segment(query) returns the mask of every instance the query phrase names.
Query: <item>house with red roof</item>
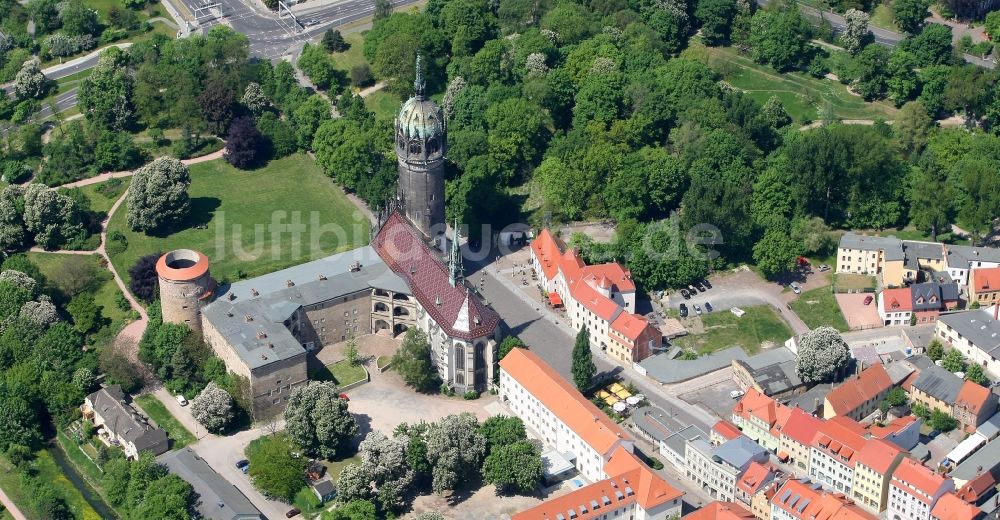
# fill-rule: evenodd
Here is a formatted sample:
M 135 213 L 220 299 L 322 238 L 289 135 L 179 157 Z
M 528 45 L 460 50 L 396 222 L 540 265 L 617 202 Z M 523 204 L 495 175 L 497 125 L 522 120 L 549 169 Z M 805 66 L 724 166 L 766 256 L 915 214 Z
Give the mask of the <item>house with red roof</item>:
M 955 488 L 952 480 L 937 473 L 933 470 L 924 466 L 920 462 L 907 458 L 902 461 L 896 469 L 892 477 L 889 495 L 887 520 L 930 520 L 931 512 L 941 497 Z
M 789 479 L 775 493 L 771 500 L 771 520 L 874 520 L 878 518 L 859 507 L 848 497 L 840 493 L 832 493 L 823 489 L 822 483 L 809 481 L 808 479 Z
M 752 500 L 755 495 L 765 489 L 777 477 L 777 473 L 774 468 L 767 464 L 754 461 L 750 465 L 736 480 L 736 489 L 735 496 L 738 501 L 747 506 L 751 505 Z
M 724 502 L 716 501 L 710 503 L 691 513 L 682 517 L 682 520 L 751 520 L 755 519 L 754 514 L 743 506 L 734 502 Z
M 912 304 L 912 295 L 909 287 L 903 288 L 893 288 L 884 290 L 877 296 L 878 312 L 885 326 L 896 325 L 905 325 L 910 323 L 913 309 Z
M 952 406 L 952 415 L 967 432 L 971 432 L 997 412 L 998 397 L 987 388 L 965 379 Z
M 968 287 L 969 298 L 969 303 L 977 302 L 983 307 L 995 305 L 1000 299 L 1000 267 L 989 267 L 987 268 L 977 268 L 972 270 Z
M 734 439 L 742 434 L 738 428 L 732 424 L 724 420 L 720 420 L 714 425 L 710 434 L 710 440 L 713 445 L 719 445 L 730 440 Z
M 792 408 L 784 427 L 780 428 L 778 458 L 793 465 L 804 474 L 808 474 L 809 465 L 812 445 L 819 432 L 823 420 L 803 411 L 798 408 Z
M 859 453 L 866 445 L 865 432 L 863 427 L 847 417 L 838 416 L 822 423 L 811 446 L 809 476 L 836 491 L 851 496 L 854 482 L 854 472 Z
M 748 388 L 744 394 L 734 407 L 731 418 L 733 423 L 745 435 L 771 451 L 777 451 L 780 445 L 779 433 L 793 409 L 780 403 L 753 388 Z
M 953 493 L 948 493 L 940 498 L 931 513 L 931 520 L 975 520 L 986 517 L 984 512 L 974 505 L 966 502 L 959 498 Z
M 862 420 L 878 410 L 881 402 L 893 386 L 892 380 L 881 363 L 877 363 L 870 366 L 855 376 L 848 379 L 828 393 L 824 401 L 823 414 L 828 419 L 837 416 L 846 416 L 858 421 Z
M 855 501 L 871 511 L 880 512 L 886 508 L 892 475 L 906 454 L 896 446 L 889 442 L 877 439 L 869 439 L 858 453 L 855 463 L 854 479 L 852 487 L 852 496 Z
M 547 228 L 541 230 L 530 246 L 531 264 L 540 281 L 541 287 L 549 294 L 550 302 L 564 305 L 574 330 L 587 329 L 592 345 L 600 348 L 618 361 L 628 364 L 640 361 L 651 355 L 662 344 L 662 333 L 644 317 L 636 313 L 636 287 L 630 272 L 615 262 L 588 266 L 574 249 L 565 249 Z
M 577 391 L 574 387 L 534 353 L 525 349 L 514 349 L 500 362 L 499 397 L 531 429 L 548 444 L 561 453 L 569 453 L 581 476 L 593 483 L 513 515 L 512 520 L 581 520 L 619 517 L 663 520 L 680 514 L 682 492 L 674 488 L 644 464 L 633 454 L 634 442 L 631 436 Z

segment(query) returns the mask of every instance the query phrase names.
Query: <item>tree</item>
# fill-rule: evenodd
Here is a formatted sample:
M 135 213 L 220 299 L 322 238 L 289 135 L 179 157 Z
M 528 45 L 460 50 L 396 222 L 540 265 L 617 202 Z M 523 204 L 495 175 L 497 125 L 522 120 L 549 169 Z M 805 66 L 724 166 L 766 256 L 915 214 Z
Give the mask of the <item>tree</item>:
M 850 362 L 850 354 L 846 343 L 837 330 L 829 326 L 823 326 L 809 331 L 802 335 L 799 346 L 796 367 L 796 373 L 803 382 L 812 383 L 831 381 L 845 370 Z
M 374 9 L 373 22 L 377 22 L 391 16 L 393 10 L 393 6 L 389 0 L 374 0 Z
M 792 118 L 785 109 L 780 99 L 776 96 L 771 96 L 761 107 L 760 112 L 763 119 L 768 125 L 776 129 L 780 129 L 792 123 Z
M 190 199 L 187 191 L 191 181 L 188 167 L 178 160 L 170 157 L 161 157 L 136 171 L 132 179 L 127 198 L 127 222 L 132 230 L 146 232 L 161 231 L 169 229 L 183 221 L 190 209 Z
M 60 7 L 60 18 L 62 22 L 62 27 L 65 32 L 73 36 L 88 35 L 94 35 L 99 33 L 100 25 L 96 10 L 85 4 L 80 0 L 68 0 Z
M 147 487 L 140 503 L 131 510 L 135 518 L 141 518 L 153 520 L 184 520 L 195 517 L 191 511 L 195 497 L 192 486 L 187 482 L 177 475 L 170 474 L 158 479 Z
M 761 239 L 753 246 L 753 258 L 761 272 L 765 277 L 772 279 L 779 274 L 787 272 L 793 269 L 801 252 L 800 244 L 792 238 L 787 229 L 787 225 L 775 225 L 766 231 Z
M 246 450 L 246 456 L 250 463 L 249 474 L 253 485 L 264 494 L 291 504 L 294 497 L 305 485 L 303 473 L 307 464 L 307 459 L 300 456 L 293 456 L 297 448 L 285 434 L 277 434 L 268 437 L 264 437 L 250 444 Z
M 572 354 L 572 371 L 574 382 L 578 389 L 582 391 L 589 390 L 593 384 L 593 380 L 597 370 L 590 347 L 590 339 L 589 332 L 585 326 L 577 334 L 574 347 Z
M 954 220 L 953 191 L 947 177 L 947 172 L 938 170 L 935 166 L 929 164 L 924 168 L 918 170 L 910 190 L 910 215 L 911 223 L 919 229 L 929 231 L 933 241 L 937 241 L 937 237 L 940 231 L 947 229 Z
M 968 364 L 965 374 L 965 379 L 980 385 L 986 386 L 989 384 L 989 380 L 981 364 L 974 363 Z
M 992 40 L 996 40 L 1000 39 L 1000 11 L 992 11 L 986 14 L 984 28 L 986 33 L 990 38 Z
M 396 511 L 403 505 L 403 500 L 413 479 L 413 472 L 407 462 L 405 441 L 399 438 L 389 438 L 379 431 L 371 431 L 359 445 L 361 463 L 347 466 L 341 474 L 338 484 L 338 498 L 343 504 L 358 500 L 375 500 L 384 511 Z
M 769 64 L 781 72 L 804 63 L 809 54 L 809 40 L 810 28 L 807 21 L 800 14 L 797 7 L 773 11 L 761 9 L 752 15 L 749 39 L 752 58 L 760 63 Z
M 972 232 L 974 244 L 987 234 L 997 213 L 996 208 L 1000 207 L 1000 174 L 993 162 L 981 157 L 974 158 L 966 156 L 953 165 L 953 175 L 959 179 L 961 189 L 964 196 L 958 212 L 959 219 L 965 228 Z
M 279 158 L 289 155 L 298 149 L 297 138 L 294 130 L 291 126 L 288 121 L 279 118 L 279 116 L 272 112 L 265 112 L 260 118 L 257 123 L 257 127 L 264 136 L 269 141 L 270 149 L 273 158 Z
M 321 519 L 324 520 L 378 520 L 374 503 L 367 500 L 353 500 L 342 505 L 332 510 L 323 512 Z
M 857 9 L 848 9 L 844 15 L 845 23 L 845 27 L 843 32 L 840 36 L 841 41 L 849 52 L 856 55 L 867 43 L 871 35 L 868 26 L 871 17 L 865 12 Z
M 81 84 L 78 96 L 79 104 L 88 121 L 104 129 L 116 131 L 123 130 L 131 123 L 135 110 L 133 104 L 134 77 L 127 68 L 127 54 L 117 47 L 111 47 L 101 53 L 98 64 Z
M 351 84 L 356 87 L 365 87 L 374 83 L 374 79 L 370 67 L 367 63 L 361 63 L 363 64 L 356 65 L 351 68 L 350 73 Z
M 918 101 L 912 101 L 903 105 L 893 126 L 893 133 L 899 148 L 905 158 L 919 157 L 927 143 L 929 133 L 934 124 L 933 120 L 923 104 Z
M 235 100 L 233 91 L 220 79 L 215 79 L 208 83 L 197 99 L 201 114 L 207 125 L 208 130 L 215 135 L 222 135 L 229 127 L 234 115 Z
M 352 335 L 348 340 L 345 347 L 345 358 L 351 366 L 356 366 L 360 365 L 361 361 L 358 349 L 357 339 Z
M 924 26 L 920 33 L 902 41 L 900 48 L 912 53 L 917 59 L 921 67 L 938 64 L 947 64 L 951 62 L 953 57 L 952 38 L 952 30 L 949 26 L 931 23 Z
M 427 431 L 427 457 L 432 466 L 432 489 L 437 493 L 442 494 L 449 490 L 457 490 L 462 483 L 467 482 L 479 473 L 483 459 L 486 453 L 486 439 L 479 431 L 478 421 L 474 415 L 468 412 L 457 415 L 448 415 L 432 425 Z
M 343 52 L 349 49 L 350 46 L 347 44 L 339 30 L 328 29 L 324 34 L 322 41 L 323 47 L 329 52 Z
M 884 399 L 884 403 L 889 407 L 904 406 L 908 401 L 908 396 L 905 390 L 900 387 L 894 387 L 889 391 Z
M 931 413 L 928 423 L 932 428 L 941 432 L 948 432 L 955 429 L 958 424 L 957 420 L 943 411 L 936 409 L 934 409 Z
M 424 333 L 418 329 L 412 328 L 406 332 L 402 343 L 393 358 L 392 365 L 408 385 L 421 392 L 429 392 L 437 389 L 440 384 L 440 378 L 431 361 L 430 346 Z
M 505 337 L 498 347 L 498 359 L 503 359 L 509 352 L 515 348 L 528 348 L 517 336 L 511 335 L 506 337 Z
M 157 298 L 159 286 L 158 277 L 156 270 L 156 264 L 162 253 L 158 252 L 141 257 L 129 268 L 130 286 L 130 290 L 135 297 L 147 303 L 151 303 Z
M 941 367 L 951 372 L 964 372 L 966 369 L 967 363 L 961 352 L 955 349 L 949 349 L 942 359 Z
M 944 349 L 943 345 L 940 340 L 936 339 L 932 339 L 927 348 L 927 354 L 929 358 L 935 361 L 942 359 L 944 355 Z
M 910 35 L 919 33 L 924 24 L 924 20 L 929 16 L 928 6 L 929 4 L 927 0 L 893 0 L 892 7 L 894 18 L 898 27 Z
M 78 206 L 73 199 L 65 195 L 40 184 L 34 183 L 28 185 L 24 192 L 24 221 L 28 232 L 33 234 L 35 242 L 40 246 L 46 249 L 54 249 L 64 244 L 69 240 L 84 233 Z
M 524 494 L 530 493 L 539 484 L 543 471 L 543 465 L 539 450 L 534 444 L 523 439 L 514 443 L 500 446 L 492 450 L 485 460 L 483 471 L 483 477 L 485 481 L 496 485 L 499 492 L 504 493 L 513 491 Z
M 33 325 L 43 329 L 60 321 L 58 310 L 47 295 L 42 295 L 38 301 L 29 301 L 23 304 L 19 313 L 19 318 Z
M 263 113 L 271 108 L 271 102 L 264 93 L 260 85 L 255 82 L 249 82 L 241 99 L 241 104 L 253 115 L 254 119 L 258 119 Z
M 490 452 L 495 448 L 512 444 L 518 441 L 527 440 L 526 430 L 521 419 L 502 415 L 496 415 L 489 418 L 480 425 L 479 431 L 486 438 L 487 444 L 487 448 Z
M 693 14 L 701 27 L 702 37 L 708 45 L 716 45 L 728 39 L 733 20 L 736 13 L 736 2 L 732 0 L 699 0 Z
M 40 69 L 40 61 L 36 58 L 32 58 L 24 62 L 14 79 L 13 90 L 15 98 L 20 101 L 28 99 L 41 99 L 48 90 L 49 82 Z
M 257 128 L 252 118 L 248 117 L 241 117 L 234 120 L 228 134 L 224 156 L 227 162 L 240 169 L 249 169 L 256 166 L 266 159 L 261 152 L 265 148 L 266 140 Z
M 856 63 L 857 78 L 854 87 L 862 97 L 869 101 L 884 97 L 888 86 L 889 77 L 888 73 L 889 51 L 881 45 L 868 45 L 857 55 Z
M 194 418 L 208 430 L 214 432 L 221 432 L 233 418 L 233 399 L 227 391 L 219 388 L 213 380 L 191 401 L 191 412 Z
M 303 48 L 298 62 L 298 66 L 319 90 L 329 90 L 338 87 L 344 74 L 336 68 L 330 56 L 323 47 L 306 43 Z
M 329 459 L 334 457 L 345 449 L 359 430 L 355 418 L 348 410 L 348 401 L 340 398 L 336 385 L 331 382 L 321 382 L 313 381 L 295 389 L 289 399 L 284 414 L 288 434 L 309 454 Z

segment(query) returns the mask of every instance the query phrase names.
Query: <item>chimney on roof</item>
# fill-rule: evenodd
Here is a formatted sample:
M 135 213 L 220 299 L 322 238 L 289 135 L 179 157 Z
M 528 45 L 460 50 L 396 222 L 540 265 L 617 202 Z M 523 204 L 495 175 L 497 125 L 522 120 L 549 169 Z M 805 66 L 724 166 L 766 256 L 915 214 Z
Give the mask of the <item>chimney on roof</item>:
M 267 337 L 266 332 L 262 331 L 258 331 L 256 336 L 257 336 L 258 339 L 263 339 Z
M 236 297 L 235 293 L 230 292 L 227 297 L 231 301 L 235 299 Z
M 328 279 L 327 278 L 324 274 L 319 274 L 318 278 L 320 281 L 324 281 Z

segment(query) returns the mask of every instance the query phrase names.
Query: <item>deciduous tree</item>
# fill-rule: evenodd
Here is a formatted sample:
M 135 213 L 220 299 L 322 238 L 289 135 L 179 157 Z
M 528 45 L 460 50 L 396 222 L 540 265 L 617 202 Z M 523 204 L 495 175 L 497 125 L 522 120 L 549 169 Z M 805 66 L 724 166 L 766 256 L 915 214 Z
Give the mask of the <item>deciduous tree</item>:
M 156 264 L 162 253 L 158 252 L 141 257 L 129 268 L 130 286 L 130 290 L 135 297 L 147 303 L 152 303 L 156 298 L 158 294 L 158 276 L 156 272 Z
M 463 413 L 458 415 L 450 415 L 431 425 L 427 432 L 427 456 L 432 466 L 432 489 L 437 493 L 441 494 L 449 490 L 455 490 L 479 473 L 483 459 L 486 453 L 486 439 L 479 431 L 478 421 L 472 413 Z
M 406 332 L 402 343 L 393 358 L 392 364 L 394 368 L 408 385 L 421 392 L 429 392 L 435 390 L 440 384 L 440 378 L 430 359 L 430 346 L 424 333 L 418 329 L 412 328 Z
M 870 38 L 871 34 L 868 28 L 870 17 L 866 12 L 856 9 L 848 9 L 844 15 L 845 23 L 845 28 L 843 32 L 840 36 L 841 41 L 849 52 L 856 55 L 867 43 Z
M 229 130 L 224 155 L 226 161 L 237 168 L 242 169 L 250 169 L 262 163 L 266 158 L 263 153 L 266 149 L 266 142 L 264 137 L 257 128 L 252 118 L 248 117 L 241 117 L 234 120 Z
M 699 0 L 693 14 L 701 27 L 702 38 L 710 45 L 716 45 L 728 40 L 733 19 L 737 8 L 735 0 Z
M 924 24 L 925 19 L 930 15 L 928 8 L 929 4 L 927 0 L 893 0 L 892 5 L 892 10 L 896 24 L 904 31 L 912 35 L 919 33 Z
M 191 181 L 188 167 L 178 160 L 170 157 L 162 157 L 135 171 L 128 191 L 127 204 L 127 222 L 130 228 L 136 231 L 148 232 L 165 230 L 177 225 L 186 217 L 190 209 L 190 199 L 187 191 Z
M 250 463 L 249 474 L 253 485 L 263 493 L 282 501 L 290 503 L 294 497 L 305 485 L 303 473 L 307 464 L 307 459 L 293 454 L 298 448 L 283 434 L 277 434 L 268 437 L 264 437 L 253 443 L 246 449 L 246 456 Z
M 539 450 L 534 444 L 526 440 L 522 440 L 513 443 L 497 447 L 486 458 L 483 469 L 483 477 L 485 481 L 496 485 L 500 493 L 516 492 L 526 494 L 534 490 L 540 481 L 543 471 L 543 465 Z
M 309 454 L 329 459 L 344 451 L 359 430 L 354 416 L 348 412 L 348 400 L 340 399 L 337 387 L 331 382 L 312 381 L 295 389 L 289 399 L 284 414 L 287 434 Z
M 846 343 L 837 330 L 829 326 L 823 326 L 804 333 L 799 343 L 798 356 L 796 363 L 796 373 L 802 381 L 811 383 L 818 382 L 831 381 L 846 369 L 850 361 L 850 354 Z
M 208 430 L 212 432 L 221 432 L 233 418 L 233 400 L 228 392 L 217 386 L 215 382 L 210 382 L 191 402 L 191 411 L 194 418 Z
M 40 61 L 36 58 L 31 58 L 23 63 L 22 67 L 14 78 L 13 90 L 16 100 L 37 99 L 43 97 L 48 90 L 49 82 L 40 69 Z

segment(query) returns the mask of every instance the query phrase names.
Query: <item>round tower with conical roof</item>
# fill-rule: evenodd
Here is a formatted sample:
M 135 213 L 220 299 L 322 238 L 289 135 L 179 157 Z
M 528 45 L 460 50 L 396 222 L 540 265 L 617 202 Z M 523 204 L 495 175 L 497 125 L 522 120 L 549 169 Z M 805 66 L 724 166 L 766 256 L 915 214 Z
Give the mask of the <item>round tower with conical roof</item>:
M 418 53 L 416 65 L 415 94 L 404 103 L 395 121 L 395 149 L 398 161 L 399 185 L 399 196 L 402 200 L 405 214 L 410 222 L 427 237 L 434 238 L 445 231 L 444 190 L 444 158 L 447 148 L 446 125 L 442 110 L 436 103 L 426 98 L 421 57 Z

